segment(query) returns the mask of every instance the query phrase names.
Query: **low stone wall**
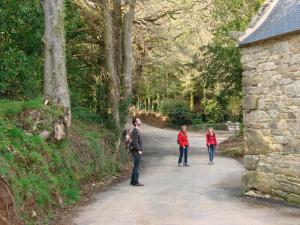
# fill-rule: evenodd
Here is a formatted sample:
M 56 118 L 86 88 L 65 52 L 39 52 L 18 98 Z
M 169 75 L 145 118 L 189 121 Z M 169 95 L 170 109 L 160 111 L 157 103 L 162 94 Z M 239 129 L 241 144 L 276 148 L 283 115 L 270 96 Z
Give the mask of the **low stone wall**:
M 286 155 L 284 154 L 274 153 L 267 156 L 265 155 L 248 155 L 244 157 L 244 165 L 247 170 L 242 175 L 244 187 L 245 191 L 253 190 L 257 190 L 261 191 L 266 194 L 271 194 L 274 198 L 287 201 L 296 204 L 300 204 L 300 154 L 290 154 Z

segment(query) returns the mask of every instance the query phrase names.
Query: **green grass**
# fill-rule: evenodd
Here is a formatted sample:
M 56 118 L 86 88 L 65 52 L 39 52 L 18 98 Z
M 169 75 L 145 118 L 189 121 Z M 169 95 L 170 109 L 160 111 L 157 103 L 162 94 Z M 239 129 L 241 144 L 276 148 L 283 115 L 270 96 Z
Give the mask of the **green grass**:
M 12 189 L 17 207 L 21 212 L 22 217 L 28 225 L 37 223 L 30 215 L 32 210 L 37 212 L 38 217 L 49 218 L 53 210 L 78 201 L 80 197 L 80 188 L 81 184 L 91 180 L 97 180 L 120 173 L 127 160 L 125 150 L 117 154 L 113 149 L 114 143 L 112 138 L 113 134 L 99 125 L 77 120 L 73 121 L 72 129 L 70 131 L 70 138 L 56 143 L 47 143 L 38 136 L 38 132 L 50 127 L 54 119 L 58 116 L 62 114 L 62 109 L 43 105 L 41 98 L 26 102 L 20 102 L 0 100 L 0 176 L 4 177 L 9 183 Z M 27 109 L 40 111 L 44 121 L 47 117 L 48 121 L 29 136 L 22 128 L 23 124 L 29 125 L 33 121 L 27 118 L 20 116 L 22 111 Z M 58 196 L 63 200 L 63 205 L 59 205 Z
M 13 101 L 4 99 L 0 99 L 0 116 L 6 116 L 10 117 L 15 116 L 19 113 L 26 109 L 38 109 L 42 107 L 43 106 L 42 99 L 43 98 L 38 98 L 25 102 Z

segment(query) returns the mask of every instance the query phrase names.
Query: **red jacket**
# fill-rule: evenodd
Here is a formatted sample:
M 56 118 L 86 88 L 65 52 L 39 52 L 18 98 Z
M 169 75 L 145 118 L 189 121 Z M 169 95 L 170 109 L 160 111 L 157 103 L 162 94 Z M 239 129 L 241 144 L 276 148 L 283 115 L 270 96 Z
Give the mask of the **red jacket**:
M 184 133 L 180 131 L 178 134 L 178 143 L 181 147 L 188 146 L 189 146 L 188 138 L 187 133 Z
M 215 133 L 212 134 L 212 135 L 209 133 L 207 133 L 206 136 L 206 141 L 207 145 L 212 144 L 217 145 L 217 141 Z

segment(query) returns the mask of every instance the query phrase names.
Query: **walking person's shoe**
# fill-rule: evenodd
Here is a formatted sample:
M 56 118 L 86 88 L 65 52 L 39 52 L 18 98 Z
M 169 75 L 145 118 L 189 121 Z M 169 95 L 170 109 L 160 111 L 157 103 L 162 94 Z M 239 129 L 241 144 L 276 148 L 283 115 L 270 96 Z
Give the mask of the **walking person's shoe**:
M 208 165 L 212 165 L 212 162 L 208 162 Z
M 178 162 L 178 167 L 182 167 L 180 162 L 179 164 Z
M 145 185 L 141 183 L 137 183 L 132 186 L 143 186 Z
M 185 163 L 184 166 L 188 167 L 191 166 L 187 163 Z

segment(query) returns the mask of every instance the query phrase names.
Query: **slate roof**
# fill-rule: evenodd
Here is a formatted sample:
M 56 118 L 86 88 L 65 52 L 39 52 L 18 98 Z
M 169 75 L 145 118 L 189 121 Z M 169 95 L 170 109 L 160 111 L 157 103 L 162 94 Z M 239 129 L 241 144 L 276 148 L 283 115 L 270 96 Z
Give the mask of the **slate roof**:
M 244 37 L 240 42 L 240 47 L 248 44 L 254 43 L 258 41 L 269 39 L 275 37 L 281 36 L 293 32 L 300 31 L 300 0 L 278 0 L 278 1 L 263 23 L 255 30 L 248 36 Z

